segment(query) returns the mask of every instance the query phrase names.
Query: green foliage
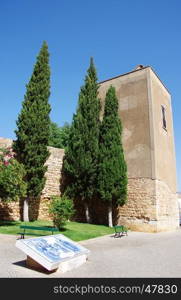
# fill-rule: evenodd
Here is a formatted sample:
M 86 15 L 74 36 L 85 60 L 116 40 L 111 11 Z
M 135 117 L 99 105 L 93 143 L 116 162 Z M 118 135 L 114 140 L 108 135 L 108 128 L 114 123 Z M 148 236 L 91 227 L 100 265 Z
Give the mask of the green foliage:
M 72 200 L 71 200 L 64 196 L 62 197 L 54 196 L 53 195 L 52 200 L 50 203 L 49 211 L 52 217 L 54 225 L 60 230 L 64 226 L 66 222 L 74 213 L 73 204 Z
M 51 146 L 57 148 L 65 149 L 67 147 L 69 136 L 70 129 L 70 125 L 67 123 L 66 123 L 61 127 L 59 127 L 56 123 L 52 122 L 50 124 L 50 136 L 48 144 L 48 146 Z
M 25 175 L 25 171 L 24 166 L 17 161 L 14 157 L 12 152 L 11 149 L 5 150 L 7 149 L 1 149 L 0 160 L 0 197 L 3 201 L 7 202 L 20 200 L 18 199 L 26 196 L 26 184 L 23 180 L 23 179 Z
M 47 44 L 44 42 L 36 61 L 32 75 L 28 84 L 26 87 L 26 94 L 23 101 L 22 108 L 17 121 L 17 130 L 15 131 L 17 138 L 13 146 L 15 152 L 19 161 L 24 164 L 26 170 L 27 194 L 28 198 L 30 196 L 34 197 L 39 196 L 44 186 L 45 182 L 44 174 L 45 174 L 47 167 L 44 165 L 49 155 L 47 148 L 49 138 L 50 124 L 50 117 L 49 119 L 50 107 L 48 101 L 50 93 L 50 79 L 49 56 Z
M 69 221 L 71 222 L 67 222 L 64 228 L 63 234 L 69 238 L 75 241 L 78 241 L 85 240 L 105 235 L 112 234 L 114 233 L 114 229 L 106 226 L 100 225 L 87 224 L 85 223 L 73 222 Z M 51 221 L 44 221 L 40 220 L 32 222 L 8 221 L 1 221 L 0 219 L 0 233 L 5 234 L 13 234 L 17 236 L 17 232 L 19 232 L 19 227 L 20 225 L 41 226 L 51 226 L 53 225 Z M 32 235 L 33 237 L 36 233 L 38 236 L 47 235 L 47 231 L 37 231 L 33 230 Z M 29 230 L 30 234 L 31 230 Z
M 91 57 L 90 65 L 85 78 L 85 82 L 80 91 L 77 111 L 74 115 L 72 125 L 70 129 L 69 142 L 66 151 L 63 168 L 64 174 L 68 179 L 68 183 L 65 189 L 65 193 L 72 198 L 78 197 L 86 202 L 90 201 L 95 191 L 95 186 L 97 170 L 97 163 L 99 144 L 98 146 L 99 138 L 99 121 L 100 101 L 98 98 L 98 88 L 96 70 L 92 59 Z
M 105 107 L 103 119 L 102 123 L 100 127 L 99 159 L 98 170 L 98 188 L 101 199 L 110 203 L 113 201 L 118 204 L 124 204 L 126 200 L 127 194 L 127 169 L 122 146 L 121 137 L 122 129 L 121 122 L 118 115 L 118 102 L 115 91 L 115 88 L 111 86 L 108 90 L 106 95 L 105 102 Z

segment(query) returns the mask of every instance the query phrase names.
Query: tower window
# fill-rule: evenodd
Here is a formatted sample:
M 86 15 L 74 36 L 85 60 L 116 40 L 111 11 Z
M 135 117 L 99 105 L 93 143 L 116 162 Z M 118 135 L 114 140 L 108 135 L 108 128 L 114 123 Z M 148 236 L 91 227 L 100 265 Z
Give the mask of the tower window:
M 167 129 L 166 122 L 165 112 L 165 108 L 162 104 L 161 108 L 162 112 L 162 120 L 163 128 L 166 129 Z

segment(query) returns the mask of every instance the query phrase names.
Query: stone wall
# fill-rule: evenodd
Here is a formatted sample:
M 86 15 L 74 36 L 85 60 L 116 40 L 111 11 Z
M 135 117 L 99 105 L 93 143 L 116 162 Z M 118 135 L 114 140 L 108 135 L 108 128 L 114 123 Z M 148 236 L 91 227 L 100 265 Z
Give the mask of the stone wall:
M 158 218 L 157 227 L 157 231 L 169 231 L 173 230 L 178 227 L 179 221 L 179 209 L 178 202 L 177 193 L 173 193 L 165 182 L 160 180 L 156 180 L 156 185 L 157 205 L 157 220 Z
M 44 220 L 49 220 L 50 218 L 48 211 L 48 206 L 50 199 L 51 195 L 60 195 L 60 187 L 61 173 L 64 153 L 64 149 L 60 149 L 52 147 L 48 147 L 50 155 L 46 163 L 47 167 L 47 171 L 45 175 L 46 179 L 45 187 L 42 192 L 41 198 L 38 200 L 31 200 L 30 205 L 30 215 L 32 219 L 37 218 Z M 0 200 L 0 220 L 18 220 L 21 218 L 22 208 L 22 204 L 18 202 L 4 203 Z M 0 138 L 0 147 L 10 147 L 12 144 L 12 140 L 8 139 Z
M 42 192 L 42 198 L 46 198 L 51 196 L 52 195 L 60 195 L 60 186 L 61 172 L 64 154 L 64 149 L 60 149 L 52 147 L 48 147 L 50 154 L 50 155 L 45 165 L 48 167 L 47 171 L 45 175 L 46 179 L 46 183 L 44 188 Z
M 45 175 L 46 179 L 46 183 L 44 188 L 42 192 L 41 199 L 39 206 L 39 211 L 38 218 L 42 220 L 49 220 L 50 218 L 48 211 L 48 206 L 50 201 L 50 197 L 53 196 L 60 196 L 61 192 L 60 193 L 61 179 L 61 173 L 64 154 L 64 149 L 60 149 L 52 147 L 48 147 L 49 151 L 50 151 L 50 155 L 46 163 L 47 167 L 48 167 L 47 171 Z
M 128 200 L 126 205 L 119 207 L 118 220 L 118 224 L 125 224 L 132 230 L 142 231 L 147 232 L 153 232 L 168 231 L 175 230 L 178 226 L 178 217 L 179 219 L 177 200 L 176 202 L 177 195 L 172 193 L 169 188 L 165 183 L 158 180 L 151 179 L 147 178 L 137 178 L 133 179 L 131 178 L 128 182 Z
M 146 231 L 155 231 L 152 224 L 156 219 L 156 202 L 155 185 L 155 181 L 151 179 L 147 178 L 133 178 L 128 180 L 128 198 L 127 203 L 123 206 L 119 208 L 119 215 L 118 224 L 123 224 L 128 226 L 131 230 Z
M 18 202 L 5 203 L 0 200 L 0 220 L 9 220 L 7 221 L 11 220 L 11 221 L 15 220 L 19 220 L 20 218 L 20 203 Z
M 11 139 L 5 138 L 0 137 L 0 148 L 4 148 L 11 147 L 12 146 L 12 142 L 13 142 Z
M 124 206 L 114 207 L 113 214 L 114 224 L 126 224 L 131 230 L 147 232 L 154 232 L 174 230 L 177 225 L 179 216 L 178 213 L 178 208 L 175 199 L 176 195 L 171 192 L 164 182 L 147 178 L 140 179 L 128 179 L 128 201 Z M 40 202 L 36 201 L 32 201 L 30 207 L 34 207 L 33 212 L 31 212 L 31 216 L 36 217 L 41 220 L 51 220 L 48 211 L 48 207 L 51 195 L 47 191 L 45 195 L 41 197 Z M 19 220 L 22 207 L 18 202 L 15 202 L 7 204 L 0 203 L 0 220 Z M 93 204 L 90 208 L 90 212 L 92 216 L 92 222 L 96 224 L 107 224 L 107 206 L 98 199 L 95 199 Z M 59 167 L 61 168 L 62 160 L 57 161 L 56 175 L 53 171 L 49 172 L 51 169 L 51 162 L 53 159 L 53 151 L 49 159 L 49 168 L 46 175 L 47 177 L 47 184 L 49 184 L 51 179 L 55 176 L 60 176 Z M 82 203 L 77 201 L 75 205 L 77 212 L 75 220 L 82 222 L 86 222 L 85 218 L 84 209 Z M 58 181 L 57 184 L 57 195 L 60 195 Z M 55 154 L 58 154 L 57 150 Z M 46 190 L 46 185 L 44 190 Z

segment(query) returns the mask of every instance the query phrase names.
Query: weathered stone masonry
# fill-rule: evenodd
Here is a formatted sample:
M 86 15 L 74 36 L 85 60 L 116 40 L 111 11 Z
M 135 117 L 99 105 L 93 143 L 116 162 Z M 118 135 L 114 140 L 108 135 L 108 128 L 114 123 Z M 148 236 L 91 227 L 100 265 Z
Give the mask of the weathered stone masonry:
M 148 232 L 155 232 L 173 230 L 177 228 L 178 216 L 178 211 L 177 196 L 173 194 L 165 183 L 160 181 L 147 178 L 136 178 L 132 179 L 130 178 L 128 182 L 128 199 L 127 204 L 122 207 L 119 207 L 119 224 L 124 224 L 129 226 L 132 230 Z
M 60 195 L 60 188 L 61 172 L 64 153 L 63 149 L 54 148 L 52 147 L 48 147 L 49 151 L 50 151 L 50 155 L 46 163 L 47 167 L 47 171 L 45 175 L 46 177 L 46 183 L 44 188 L 42 192 L 40 204 L 39 208 L 39 213 L 38 218 L 42 220 L 46 220 L 50 219 L 48 212 L 48 206 L 50 199 L 51 195 Z M 0 202 L 0 220 L 19 220 L 20 218 L 20 211 L 21 207 L 20 207 L 18 202 L 16 202 L 5 204 L 1 201 Z M 0 138 L 0 147 L 8 147 L 12 145 L 12 140 L 8 139 Z M 35 210 L 36 211 L 36 207 L 38 204 L 38 202 L 34 200 Z M 32 212 L 32 217 L 33 215 L 34 212 Z
M 128 225 L 130 229 L 139 231 L 154 232 L 174 230 L 178 228 L 179 224 L 179 214 L 176 190 L 177 186 L 176 179 L 176 167 L 174 141 L 173 126 L 171 103 L 171 98 L 168 91 L 154 72 L 151 67 L 142 67 L 133 71 L 100 83 L 99 92 L 101 100 L 102 108 L 101 119 L 103 114 L 105 94 L 110 85 L 115 86 L 119 104 L 119 114 L 123 124 L 123 146 L 128 169 L 128 199 L 126 204 L 122 207 L 118 207 L 118 218 L 116 218 L 118 224 L 124 224 Z M 50 147 L 49 148 L 51 154 L 46 163 L 48 167 L 46 175 L 47 181 L 41 197 L 39 212 L 39 219 L 49 219 L 47 204 L 49 203 L 51 195 L 60 195 L 60 188 L 61 172 L 64 150 Z M 5 206 L 0 201 L 0 219 L 19 219 L 19 207 L 18 203 L 11 203 Z M 93 212 L 94 221 L 98 223 L 105 223 L 106 209 L 95 200 L 94 206 L 97 210 Z M 166 128 L 163 128 L 162 106 L 164 107 L 166 116 Z M 10 145 L 12 140 L 4 139 L 0 139 L 0 145 Z M 78 206 L 79 220 L 83 221 L 83 208 Z
M 46 179 L 46 183 L 44 188 L 42 192 L 39 210 L 39 214 L 38 218 L 42 220 L 46 220 L 50 219 L 48 211 L 48 206 L 50 199 L 50 197 L 54 195 L 59 196 L 60 194 L 61 173 L 63 160 L 64 152 L 64 151 L 65 150 L 52 147 L 48 147 L 49 151 L 50 151 L 50 155 L 46 163 L 47 167 L 47 171 L 45 175 Z

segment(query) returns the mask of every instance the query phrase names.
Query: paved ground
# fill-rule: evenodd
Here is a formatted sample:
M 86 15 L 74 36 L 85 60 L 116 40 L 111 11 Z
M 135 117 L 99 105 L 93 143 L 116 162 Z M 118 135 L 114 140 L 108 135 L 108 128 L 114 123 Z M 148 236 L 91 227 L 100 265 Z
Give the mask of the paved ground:
M 38 277 L 71 277 L 75 278 L 84 277 L 115 277 L 119 278 L 124 277 L 133 277 L 137 278 L 142 277 L 181 277 L 181 229 L 174 232 L 151 234 L 152 233 L 130 232 L 127 237 L 115 238 L 109 235 L 103 237 L 81 242 L 82 246 L 83 245 L 91 251 L 88 261 L 83 265 L 71 271 L 64 273 L 54 273 L 49 275 L 32 270 L 27 268 L 25 264 L 26 255 L 15 247 L 17 236 L 5 235 L 0 234 L 0 278 L 31 277 L 31 278 Z

